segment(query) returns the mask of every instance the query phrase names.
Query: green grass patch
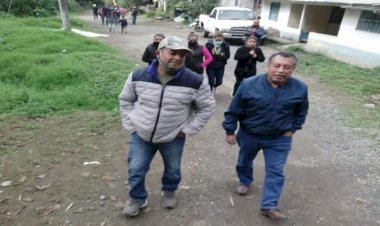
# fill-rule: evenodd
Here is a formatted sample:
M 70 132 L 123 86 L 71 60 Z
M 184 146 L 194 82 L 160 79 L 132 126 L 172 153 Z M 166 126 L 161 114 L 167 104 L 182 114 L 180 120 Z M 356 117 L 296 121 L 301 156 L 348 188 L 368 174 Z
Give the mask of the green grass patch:
M 308 76 L 316 76 L 319 81 L 329 86 L 343 96 L 344 102 L 338 103 L 342 108 L 345 117 L 344 119 L 347 125 L 358 129 L 363 128 L 379 130 L 380 128 L 380 110 L 379 105 L 372 109 L 363 106 L 365 103 L 369 103 L 369 97 L 372 95 L 380 95 L 380 67 L 372 69 L 361 68 L 353 65 L 344 63 L 334 59 L 319 54 L 304 52 L 301 47 L 292 46 L 285 50 L 295 53 L 299 60 L 296 72 Z M 373 130 L 368 130 L 370 136 L 373 136 Z
M 63 112 L 69 112 L 77 110 L 91 110 L 110 111 L 116 109 L 118 105 L 117 97 L 129 72 L 134 68 L 134 63 L 129 59 L 116 50 L 96 40 L 68 32 L 60 31 L 61 21 L 57 18 L 17 18 L 11 17 L 0 19 L 0 28 L 0 73 L 0 114 L 42 116 L 48 114 Z M 72 19 L 72 27 L 83 28 L 82 23 Z

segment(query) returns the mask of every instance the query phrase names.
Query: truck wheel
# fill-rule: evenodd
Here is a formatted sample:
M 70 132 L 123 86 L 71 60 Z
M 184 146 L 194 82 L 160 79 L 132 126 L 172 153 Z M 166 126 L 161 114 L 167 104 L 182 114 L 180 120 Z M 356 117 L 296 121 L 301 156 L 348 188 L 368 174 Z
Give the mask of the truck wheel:
M 203 37 L 208 38 L 209 36 L 209 32 L 207 32 L 207 31 L 203 29 Z
M 194 25 L 196 26 L 194 28 L 196 32 L 202 32 L 203 31 L 203 27 L 198 25 Z

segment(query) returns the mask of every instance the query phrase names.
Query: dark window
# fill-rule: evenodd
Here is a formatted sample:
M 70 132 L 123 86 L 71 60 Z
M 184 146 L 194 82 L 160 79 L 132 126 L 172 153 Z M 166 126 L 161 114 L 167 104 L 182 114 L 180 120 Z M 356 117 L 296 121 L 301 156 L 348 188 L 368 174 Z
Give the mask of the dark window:
M 340 24 L 342 20 L 344 15 L 345 9 L 338 7 L 332 7 L 332 9 L 329 20 L 329 23 L 336 24 Z
M 358 24 L 356 29 L 358 30 L 376 33 L 380 33 L 380 15 L 372 12 L 373 11 L 362 11 Z
M 211 13 L 210 17 L 212 18 L 216 18 L 217 10 L 215 10 Z
M 280 8 L 280 3 L 274 2 L 272 2 L 270 8 L 269 16 L 269 20 L 277 21 L 278 19 L 279 12 Z

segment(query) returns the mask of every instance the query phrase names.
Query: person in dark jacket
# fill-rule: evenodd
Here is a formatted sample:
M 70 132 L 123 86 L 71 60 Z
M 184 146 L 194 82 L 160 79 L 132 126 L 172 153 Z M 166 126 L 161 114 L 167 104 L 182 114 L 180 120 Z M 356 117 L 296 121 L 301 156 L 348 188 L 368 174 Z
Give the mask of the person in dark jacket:
M 92 8 L 94 20 L 97 20 L 98 18 L 98 8 L 96 4 L 93 4 Z
M 105 20 L 107 27 L 109 23 L 108 18 L 111 11 L 110 8 L 107 7 L 107 6 L 103 6 L 105 7 L 102 7 L 102 12 L 105 19 Z
M 246 28 L 245 33 L 243 39 L 244 39 L 250 36 L 254 36 L 257 38 L 258 42 L 258 46 L 263 46 L 267 36 L 267 31 L 261 26 L 260 25 L 260 20 L 258 19 L 254 19 L 253 21 L 253 25 L 250 26 Z
M 223 81 L 224 70 L 227 63 L 227 61 L 230 57 L 230 49 L 229 44 L 225 41 L 222 33 L 217 32 L 216 34 L 215 32 L 214 38 L 206 43 L 206 47 L 212 55 L 213 61 L 207 66 L 206 70 L 208 77 L 210 88 L 211 90 L 215 92 L 217 87 L 221 85 Z
M 128 23 L 127 19 L 123 16 L 119 21 L 119 22 L 121 25 L 121 33 L 125 33 L 123 32 L 127 33 L 127 29 L 126 31 L 128 24 Z
M 146 62 L 150 65 L 155 58 L 156 60 L 156 51 L 161 40 L 165 38 L 166 37 L 162 34 L 155 34 L 153 39 L 153 43 L 149 44 L 146 48 L 144 52 L 142 57 L 142 61 Z
M 257 61 L 262 62 L 266 59 L 261 48 L 257 47 L 257 40 L 254 36 L 250 36 L 245 40 L 245 44 L 237 50 L 233 59 L 237 60 L 237 64 L 234 72 L 236 79 L 232 95 L 236 95 L 235 94 L 241 82 L 248 77 L 256 75 L 257 67 L 256 68 Z
M 267 73 L 254 76 L 243 81 L 236 94 L 232 99 L 230 106 L 224 115 L 223 127 L 226 132 L 226 141 L 232 145 L 238 143 L 239 149 L 236 171 L 239 179 L 239 185 L 236 190 L 239 195 L 246 195 L 253 180 L 253 162 L 259 151 L 263 150 L 265 165 L 265 176 L 263 188 L 263 193 L 261 201 L 261 214 L 272 219 L 285 219 L 286 215 L 279 211 L 278 205 L 285 178 L 283 170 L 285 166 L 288 155 L 291 149 L 292 139 L 295 132 L 301 129 L 305 121 L 309 108 L 307 84 L 291 76 L 296 66 L 297 60 L 296 56 L 289 52 L 278 52 L 269 57 L 268 64 Z M 237 124 L 239 121 L 239 128 L 236 136 Z
M 137 24 L 136 23 L 138 12 L 138 8 L 135 6 L 133 6 L 131 10 L 132 24 L 133 25 Z
M 213 59 L 212 56 L 207 48 L 203 46 L 198 43 L 198 35 L 193 32 L 191 32 L 188 36 L 188 48 L 192 50 L 193 53 L 188 53 L 186 57 L 185 66 L 190 69 L 197 73 L 202 75 L 204 71 L 205 68 L 211 63 Z

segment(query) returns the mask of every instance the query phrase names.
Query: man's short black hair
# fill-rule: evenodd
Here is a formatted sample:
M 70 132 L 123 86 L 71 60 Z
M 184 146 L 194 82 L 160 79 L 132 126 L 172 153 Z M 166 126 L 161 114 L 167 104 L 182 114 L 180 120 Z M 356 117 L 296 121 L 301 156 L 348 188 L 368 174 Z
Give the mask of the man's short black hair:
M 292 58 L 294 62 L 294 65 L 293 66 L 295 67 L 297 63 L 298 59 L 297 58 L 294 54 L 290 52 L 285 52 L 281 51 L 276 53 L 275 53 L 271 55 L 268 59 L 268 64 L 272 64 L 271 63 L 274 57 L 279 56 L 286 58 Z

